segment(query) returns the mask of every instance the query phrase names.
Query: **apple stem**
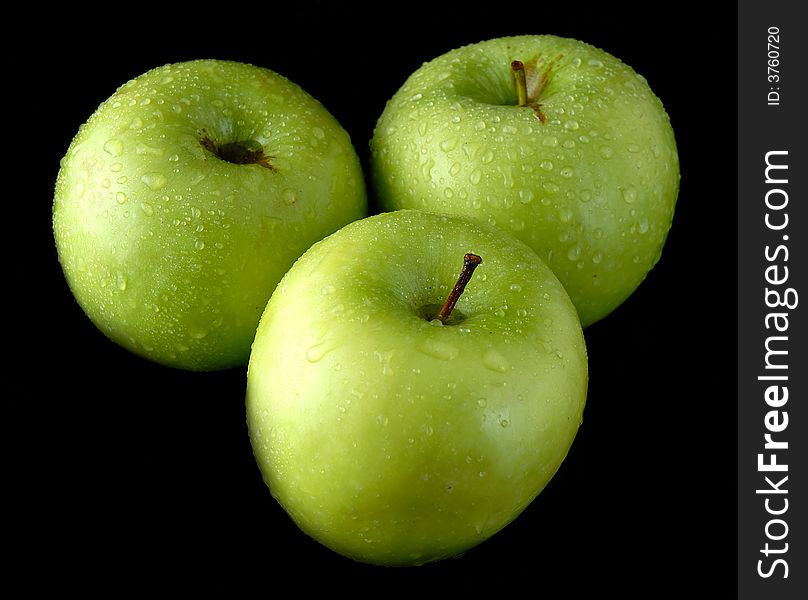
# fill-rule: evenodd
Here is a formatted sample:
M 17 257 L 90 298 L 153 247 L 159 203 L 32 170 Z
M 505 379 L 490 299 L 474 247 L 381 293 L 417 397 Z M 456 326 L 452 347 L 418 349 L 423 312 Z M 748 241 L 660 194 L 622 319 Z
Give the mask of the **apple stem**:
M 447 321 L 458 300 L 464 291 L 472 276 L 475 269 L 482 261 L 481 257 L 472 253 L 465 253 L 463 260 L 463 265 L 462 270 L 454 287 L 448 296 L 445 302 L 435 318 L 439 320 L 443 323 Z
M 511 61 L 511 69 L 514 75 L 516 86 L 518 105 L 519 107 L 526 106 L 528 102 L 527 93 L 527 86 L 525 68 L 523 63 L 518 60 Z

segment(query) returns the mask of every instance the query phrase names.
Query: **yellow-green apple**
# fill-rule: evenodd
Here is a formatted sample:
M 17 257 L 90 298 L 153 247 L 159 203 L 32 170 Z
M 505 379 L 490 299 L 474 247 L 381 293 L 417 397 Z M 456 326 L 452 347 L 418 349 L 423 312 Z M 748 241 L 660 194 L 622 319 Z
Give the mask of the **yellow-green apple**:
M 161 66 L 121 86 L 81 127 L 62 162 L 55 189 L 53 224 L 59 259 L 72 292 L 87 315 L 109 338 L 135 353 L 167 365 L 199 371 L 246 364 L 258 320 L 278 280 L 309 246 L 352 220 L 366 216 L 366 196 L 359 162 L 346 132 L 321 104 L 293 83 L 270 70 L 234 62 L 203 60 Z
M 388 103 L 377 124 L 371 144 L 373 179 L 382 209 L 417 208 L 476 219 L 512 233 L 536 251 L 564 284 L 585 327 L 607 315 L 631 294 L 659 259 L 671 224 L 679 186 L 679 162 L 673 131 L 663 106 L 643 77 L 609 53 L 575 40 L 546 35 L 498 38 L 456 49 L 423 65 L 410 77 Z
M 418 564 L 459 554 L 493 535 L 516 517 L 546 485 L 565 458 L 582 419 L 587 387 L 587 361 L 583 335 L 574 306 L 556 276 L 532 250 L 512 236 L 469 220 L 404 209 L 354 222 L 310 248 L 283 278 L 267 306 L 256 334 L 248 370 L 247 403 L 248 426 L 255 457 L 272 494 L 304 532 L 336 551 L 357 560 L 386 565 Z

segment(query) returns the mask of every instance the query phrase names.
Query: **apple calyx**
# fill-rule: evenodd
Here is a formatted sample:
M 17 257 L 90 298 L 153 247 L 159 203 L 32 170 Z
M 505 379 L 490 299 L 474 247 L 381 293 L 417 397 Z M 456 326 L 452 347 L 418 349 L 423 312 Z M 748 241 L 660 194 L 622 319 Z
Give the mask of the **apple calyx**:
M 245 165 L 256 164 L 272 171 L 276 170 L 270 161 L 276 157 L 265 153 L 262 145 L 254 140 L 248 140 L 223 143 L 217 143 L 203 130 L 200 134 L 200 144 L 207 150 L 222 160 L 237 165 Z
M 538 101 L 549 79 L 550 73 L 555 62 L 560 56 L 548 63 L 544 70 L 540 72 L 539 65 L 542 61 L 538 58 L 526 67 L 522 61 L 514 59 L 511 63 L 511 70 L 514 76 L 517 94 L 517 107 L 530 107 L 536 116 L 542 124 L 546 124 L 547 118 L 542 109 L 542 103 Z
M 456 283 L 440 310 L 434 318 L 445 324 L 448 320 L 456 303 L 464 291 L 472 276 L 475 269 L 482 261 L 481 257 L 472 253 L 465 253 L 463 260 L 463 267 Z

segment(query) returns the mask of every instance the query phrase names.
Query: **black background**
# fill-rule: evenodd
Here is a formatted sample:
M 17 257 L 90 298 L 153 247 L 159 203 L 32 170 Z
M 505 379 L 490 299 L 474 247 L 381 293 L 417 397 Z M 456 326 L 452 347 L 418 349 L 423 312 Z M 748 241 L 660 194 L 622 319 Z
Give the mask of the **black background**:
M 209 10 L 190 7 L 174 20 L 133 6 L 119 14 L 96 14 L 97 22 L 49 14 L 47 29 L 34 17 L 8 21 L 20 41 L 4 40 L 3 112 L 12 132 L 3 143 L 6 188 L 3 246 L 5 320 L 7 324 L 2 423 L 2 473 L 4 566 L 33 589 L 49 586 L 119 590 L 132 586 L 271 591 L 284 580 L 299 590 L 436 591 L 564 591 L 574 599 L 591 590 L 633 599 L 684 592 L 717 599 L 736 596 L 736 239 L 735 184 L 736 6 L 670 5 L 658 15 L 655 3 L 453 3 L 354 5 L 307 2 L 291 7 L 213 3 Z M 590 386 L 584 422 L 569 456 L 547 488 L 514 523 L 461 558 L 417 568 L 391 569 L 358 564 L 339 556 L 303 535 L 271 497 L 252 458 L 244 417 L 245 369 L 199 374 L 168 369 L 130 355 L 98 333 L 73 300 L 57 261 L 50 220 L 54 183 L 60 160 L 81 123 L 123 82 L 163 63 L 198 58 L 222 58 L 254 63 L 286 75 L 323 103 L 349 132 L 365 167 L 369 140 L 386 101 L 421 63 L 456 47 L 489 38 L 522 33 L 550 33 L 582 39 L 615 54 L 645 76 L 670 113 L 679 148 L 682 180 L 676 215 L 661 261 L 633 296 L 612 315 L 585 331 L 590 361 Z

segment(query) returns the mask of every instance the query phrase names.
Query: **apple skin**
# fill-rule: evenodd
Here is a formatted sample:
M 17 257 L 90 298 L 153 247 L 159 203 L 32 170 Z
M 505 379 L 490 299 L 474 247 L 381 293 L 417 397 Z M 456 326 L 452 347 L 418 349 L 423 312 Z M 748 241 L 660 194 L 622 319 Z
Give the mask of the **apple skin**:
M 349 222 L 367 215 L 366 193 L 359 162 L 346 132 L 323 106 L 295 84 L 270 70 L 234 62 L 206 60 L 165 65 L 150 71 L 120 87 L 79 130 L 61 164 L 54 193 L 53 226 L 58 255 L 69 286 L 82 309 L 104 334 L 130 351 L 165 365 L 194 370 L 213 370 L 246 364 L 259 318 L 278 280 L 309 246 Z M 271 169 L 259 164 L 233 164 L 215 153 L 224 144 L 249 141 L 269 156 Z
M 642 77 L 609 53 L 575 40 L 545 35 L 498 38 L 454 50 L 421 66 L 388 103 L 377 124 L 371 144 L 372 177 L 382 210 L 415 208 L 472 218 L 509 231 L 536 251 L 563 282 L 585 327 L 607 316 L 635 290 L 660 257 L 672 220 L 679 187 L 679 163 L 673 130 L 662 104 Z M 511 61 L 520 60 L 540 76 L 552 62 L 546 84 L 538 99 L 544 122 L 530 106 L 518 107 Z
M 310 248 L 295 264 L 276 289 L 261 320 L 250 359 L 246 403 L 250 437 L 256 460 L 273 496 L 307 534 L 337 552 L 360 561 L 385 565 L 414 565 L 454 556 L 485 540 L 512 521 L 548 483 L 566 455 L 581 422 L 587 390 L 587 363 L 584 339 L 574 306 L 550 269 L 522 242 L 497 230 L 467 220 L 404 209 L 355 222 Z M 424 318 L 421 306 L 441 305 L 456 281 L 466 252 L 478 253 L 483 259 L 445 326 Z

